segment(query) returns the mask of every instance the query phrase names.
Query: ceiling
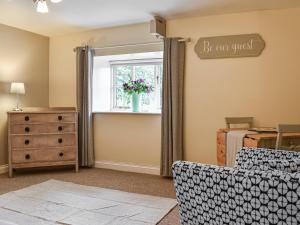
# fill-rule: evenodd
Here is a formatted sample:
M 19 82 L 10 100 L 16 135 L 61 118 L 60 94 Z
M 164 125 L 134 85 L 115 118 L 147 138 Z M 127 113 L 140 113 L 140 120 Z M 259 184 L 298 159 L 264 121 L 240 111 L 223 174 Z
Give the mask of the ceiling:
M 155 15 L 160 15 L 167 18 L 174 18 L 186 16 L 220 14 L 270 9 L 289 8 L 300 7 L 300 0 L 64 0 L 60 3 L 56 4 L 49 2 L 49 14 L 40 14 L 36 12 L 35 7 L 32 0 L 0 0 L 0 23 L 30 31 L 47 36 L 56 36 L 70 33 L 98 28 L 138 23 L 149 21 Z

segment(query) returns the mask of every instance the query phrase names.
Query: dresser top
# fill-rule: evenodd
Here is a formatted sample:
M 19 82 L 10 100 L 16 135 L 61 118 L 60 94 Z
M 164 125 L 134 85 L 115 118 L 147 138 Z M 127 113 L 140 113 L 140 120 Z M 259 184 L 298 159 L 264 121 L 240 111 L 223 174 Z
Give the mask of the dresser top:
M 22 109 L 24 110 L 22 111 L 9 111 L 8 114 L 15 114 L 38 113 L 72 113 L 77 112 L 76 108 L 74 107 L 49 107 L 51 108 L 45 107 L 27 107 Z

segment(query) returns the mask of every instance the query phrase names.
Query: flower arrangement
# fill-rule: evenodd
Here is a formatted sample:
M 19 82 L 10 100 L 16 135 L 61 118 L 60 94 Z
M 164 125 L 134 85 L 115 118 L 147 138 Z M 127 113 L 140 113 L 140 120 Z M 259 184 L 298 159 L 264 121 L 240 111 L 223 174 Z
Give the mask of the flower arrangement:
M 130 95 L 137 94 L 147 93 L 151 93 L 153 90 L 153 86 L 150 85 L 146 83 L 144 79 L 139 79 L 137 80 L 131 80 L 128 82 L 123 84 L 123 88 L 124 92 Z

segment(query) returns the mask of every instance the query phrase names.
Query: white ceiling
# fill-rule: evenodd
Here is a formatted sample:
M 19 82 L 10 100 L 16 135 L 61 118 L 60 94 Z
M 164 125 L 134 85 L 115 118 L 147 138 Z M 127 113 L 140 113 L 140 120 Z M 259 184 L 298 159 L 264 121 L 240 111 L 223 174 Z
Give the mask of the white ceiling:
M 48 36 L 54 36 L 91 29 L 144 22 L 149 21 L 153 15 L 160 15 L 169 18 L 173 18 L 185 16 L 218 14 L 259 10 L 300 7 L 300 0 L 64 0 L 60 3 L 54 4 L 49 1 L 48 5 L 50 12 L 47 14 L 37 14 L 32 0 L 0 0 L 0 23 Z

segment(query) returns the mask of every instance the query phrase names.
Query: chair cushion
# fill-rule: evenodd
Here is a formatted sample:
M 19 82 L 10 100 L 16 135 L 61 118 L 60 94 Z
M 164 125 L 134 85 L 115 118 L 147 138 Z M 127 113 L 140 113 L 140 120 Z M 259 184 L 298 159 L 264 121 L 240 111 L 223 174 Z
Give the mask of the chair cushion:
M 245 162 L 240 168 L 242 169 L 251 170 L 261 170 L 266 171 L 277 170 L 289 173 L 295 173 L 300 172 L 300 159 L 298 158 L 294 159 L 278 160 L 271 159 L 273 160 L 258 160 Z

